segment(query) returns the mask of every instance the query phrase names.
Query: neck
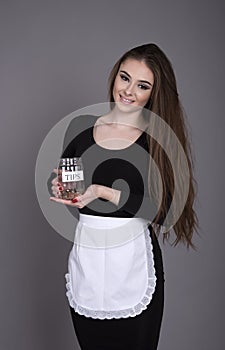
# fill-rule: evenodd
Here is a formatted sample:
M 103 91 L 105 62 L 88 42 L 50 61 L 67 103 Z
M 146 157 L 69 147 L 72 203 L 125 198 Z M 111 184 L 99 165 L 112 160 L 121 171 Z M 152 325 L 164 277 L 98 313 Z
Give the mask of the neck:
M 116 105 L 107 115 L 107 123 L 119 124 L 137 128 L 144 130 L 146 127 L 146 123 L 142 115 L 142 110 L 136 110 L 132 112 L 124 112 L 120 110 L 119 110 Z

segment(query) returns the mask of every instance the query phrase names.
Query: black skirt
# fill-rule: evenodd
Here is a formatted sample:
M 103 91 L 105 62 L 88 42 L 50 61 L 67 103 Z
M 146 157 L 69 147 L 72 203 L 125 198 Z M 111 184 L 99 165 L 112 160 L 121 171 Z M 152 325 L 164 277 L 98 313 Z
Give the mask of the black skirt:
M 154 263 L 157 277 L 155 290 L 153 294 L 151 302 L 148 304 L 147 309 L 143 311 L 138 315 L 134 317 L 115 319 L 105 319 L 103 320 L 90 318 L 76 313 L 71 306 L 70 310 L 75 331 L 81 350 L 155 350 L 157 349 L 162 319 L 164 302 L 164 274 L 161 250 L 156 235 L 150 226 L 150 235 L 152 239 Z

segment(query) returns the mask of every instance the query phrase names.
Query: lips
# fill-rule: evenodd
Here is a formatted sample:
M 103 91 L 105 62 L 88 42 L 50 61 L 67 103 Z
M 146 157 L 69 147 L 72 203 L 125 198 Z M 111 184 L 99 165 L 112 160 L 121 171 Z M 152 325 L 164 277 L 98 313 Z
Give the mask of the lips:
M 120 96 L 120 101 L 125 104 L 130 104 L 134 102 L 134 100 L 128 99 L 121 95 Z

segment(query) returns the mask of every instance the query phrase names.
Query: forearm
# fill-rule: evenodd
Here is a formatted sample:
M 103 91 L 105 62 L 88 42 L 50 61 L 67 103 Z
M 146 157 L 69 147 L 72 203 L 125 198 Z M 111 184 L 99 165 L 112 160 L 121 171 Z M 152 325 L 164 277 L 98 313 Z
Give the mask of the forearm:
M 95 185 L 96 187 L 97 196 L 98 198 L 102 198 L 111 202 L 117 206 L 119 203 L 121 192 L 121 191 L 105 186 L 99 185 Z

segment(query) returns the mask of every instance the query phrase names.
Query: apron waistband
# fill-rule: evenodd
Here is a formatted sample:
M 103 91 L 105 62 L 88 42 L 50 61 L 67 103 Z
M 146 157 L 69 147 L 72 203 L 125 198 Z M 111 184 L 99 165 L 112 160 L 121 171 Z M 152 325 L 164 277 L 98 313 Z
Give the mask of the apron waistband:
M 111 248 L 116 246 L 120 246 L 129 242 L 133 240 L 145 232 L 149 224 L 147 220 L 140 218 L 127 218 L 107 217 L 88 215 L 84 214 L 80 214 L 79 222 L 76 228 L 75 237 L 75 242 L 77 245 L 84 246 L 91 248 Z

